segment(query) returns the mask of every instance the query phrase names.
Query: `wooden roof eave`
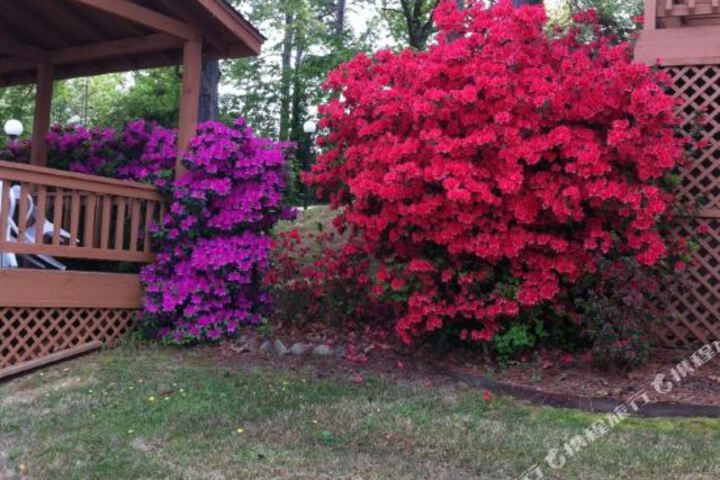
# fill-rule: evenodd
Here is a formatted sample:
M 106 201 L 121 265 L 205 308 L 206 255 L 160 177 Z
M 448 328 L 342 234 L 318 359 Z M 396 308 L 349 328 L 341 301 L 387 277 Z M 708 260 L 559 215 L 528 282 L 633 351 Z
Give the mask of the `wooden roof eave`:
M 190 20 L 172 17 L 128 0 L 66 0 L 70 3 L 115 16 L 124 21 L 144 27 L 145 35 L 101 41 L 85 45 L 77 45 L 45 50 L 36 46 L 25 44 L 13 38 L 0 38 L 0 54 L 11 55 L 0 59 L 0 87 L 33 82 L 34 74 L 38 64 L 47 63 L 57 66 L 56 75 L 58 79 L 80 76 L 119 72 L 141 68 L 175 65 L 181 63 L 184 42 L 207 39 L 204 55 L 210 58 L 236 58 L 258 55 L 265 38 L 236 11 L 223 0 L 196 0 L 184 3 L 207 13 L 201 22 L 189 14 Z M 157 59 L 144 58 L 139 63 L 134 57 L 147 57 L 152 54 L 157 55 Z M 173 0 L 172 6 L 182 6 L 181 2 Z

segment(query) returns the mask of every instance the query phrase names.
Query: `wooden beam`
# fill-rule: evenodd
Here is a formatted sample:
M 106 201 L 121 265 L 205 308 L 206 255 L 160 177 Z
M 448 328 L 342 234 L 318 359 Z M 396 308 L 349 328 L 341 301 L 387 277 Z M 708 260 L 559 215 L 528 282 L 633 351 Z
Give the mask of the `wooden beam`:
M 71 0 L 76 3 L 108 13 L 155 30 L 188 40 L 195 40 L 199 38 L 200 34 L 196 29 L 189 25 L 172 17 L 160 13 L 127 0 Z
M 15 57 L 6 58 L 0 59 L 0 75 L 4 74 L 22 72 L 27 70 L 36 69 L 38 62 L 30 59 L 19 58 Z
M 105 195 L 143 199 L 162 203 L 163 198 L 152 185 L 125 180 L 116 179 L 54 169 L 43 168 L 14 162 L 0 161 L 0 178 L 16 183 L 28 183 L 70 190 L 77 190 Z
M 182 164 L 182 158 L 192 138 L 196 135 L 197 127 L 202 65 L 202 41 L 189 41 L 185 43 L 183 59 L 183 77 L 180 104 L 180 109 L 178 131 L 178 156 L 176 164 L 176 178 L 180 177 L 185 170 Z
M 175 0 L 159 0 L 161 5 L 168 11 L 175 16 L 181 18 L 197 29 L 203 32 L 203 38 L 205 43 L 213 47 L 217 52 L 225 52 L 227 41 L 220 35 L 221 30 L 217 28 L 217 23 L 207 20 L 206 15 L 198 13 L 203 11 L 202 7 L 195 4 L 186 3 Z
M 36 94 L 35 112 L 33 128 L 31 152 L 31 164 L 44 167 L 47 163 L 47 148 L 46 137 L 49 131 L 52 99 L 53 92 L 54 70 L 52 65 L 48 63 L 43 63 L 38 65 L 37 71 Z
M 720 26 L 704 26 L 689 28 L 671 28 L 640 31 L 640 37 L 635 47 L 634 56 L 634 62 L 654 65 L 659 58 L 663 66 L 698 65 L 713 65 L 720 64 Z
M 61 49 L 50 52 L 50 62 L 54 64 L 76 63 L 80 62 L 113 58 L 144 53 L 151 53 L 180 48 L 184 45 L 184 41 L 171 35 L 161 33 L 144 36 L 97 43 L 89 45 Z
M 22 269 L 1 269 L 0 274 L 0 281 L 3 287 L 0 291 L 0 307 L 70 308 L 105 308 L 134 309 L 141 308 L 143 292 L 139 275 L 97 272 L 80 272 Z
M 41 367 L 46 366 L 99 349 L 102 347 L 102 342 L 95 340 L 90 342 L 62 350 L 42 357 L 24 362 L 0 369 L 0 381 Z
M 644 24 L 642 28 L 646 30 L 652 30 L 656 29 L 657 19 L 657 8 L 658 0 L 644 0 Z
M 204 7 L 227 28 L 247 45 L 250 50 L 256 54 L 260 54 L 263 41 L 263 37 L 253 30 L 249 23 L 243 19 L 241 15 L 223 1 L 213 0 L 197 0 Z
M 147 65 L 129 65 L 121 57 L 147 53 L 155 53 L 170 50 L 179 50 L 184 44 L 183 40 L 167 34 L 152 34 L 144 36 L 97 43 L 75 47 L 69 47 L 47 52 L 44 63 L 59 65 L 97 61 L 103 61 L 116 58 L 123 63 L 116 68 L 107 71 L 126 71 L 144 67 Z M 36 68 L 38 62 L 30 58 L 12 57 L 0 59 L 0 75 L 17 73 Z M 86 64 L 82 70 L 82 75 L 92 75 L 105 72 L 101 72 L 91 64 Z M 162 65 L 173 64 L 173 60 L 163 60 L 156 63 Z M 58 79 L 68 77 L 60 72 L 55 72 Z M 2 86 L 7 86 L 14 83 L 2 83 Z M 151 64 L 150 67 L 157 66 Z
M 19 42 L 9 38 L 0 38 L 0 53 L 14 57 L 19 57 L 32 60 L 36 62 L 46 62 L 48 58 L 48 54 L 46 50 Z
M 45 22 L 40 20 L 34 15 L 26 9 L 27 4 L 32 2 L 24 1 L 22 2 L 13 2 L 12 6 L 8 5 L 7 2 L 2 2 L 2 10 L 1 14 L 3 26 L 10 26 L 9 30 L 4 28 L 1 30 L 4 36 L 12 38 L 23 38 L 30 43 L 38 45 L 48 45 L 67 46 L 70 44 L 69 39 L 53 28 Z M 21 33 L 21 37 L 17 35 Z

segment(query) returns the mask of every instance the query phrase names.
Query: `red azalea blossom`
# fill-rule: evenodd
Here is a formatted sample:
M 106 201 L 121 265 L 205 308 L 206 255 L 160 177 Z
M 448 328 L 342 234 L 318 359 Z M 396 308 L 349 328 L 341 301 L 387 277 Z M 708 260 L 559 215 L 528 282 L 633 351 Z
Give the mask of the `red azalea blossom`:
M 436 9 L 437 42 L 426 51 L 378 52 L 372 56 L 361 54 L 329 74 L 325 87 L 336 95 L 321 108 L 325 150 L 306 179 L 335 206 L 345 208 L 336 225 L 355 231 L 364 250 L 380 262 L 373 279 L 379 285 L 374 291 L 394 303 L 398 318 L 395 329 L 403 341 L 446 326 L 455 326 L 461 338 L 488 342 L 508 320 L 538 305 L 556 302 L 583 274 L 596 271 L 598 258 L 613 252 L 633 256 L 643 265 L 655 265 L 668 255 L 668 246 L 657 225 L 670 216 L 673 199 L 660 182 L 683 162 L 683 142 L 676 137 L 675 100 L 663 91 L 664 76 L 643 65 L 632 63 L 630 45 L 614 45 L 600 34 L 595 11 L 581 14 L 575 20 L 584 24 L 571 29 L 563 36 L 550 38 L 544 31 L 546 17 L 542 8 L 514 9 L 508 0 L 486 9 L 477 1 L 459 14 L 454 1 L 446 0 Z M 585 33 L 588 25 L 598 33 L 596 40 L 588 42 Z
M 572 365 L 575 361 L 574 355 L 570 353 L 565 353 L 561 355 L 560 360 L 563 365 Z

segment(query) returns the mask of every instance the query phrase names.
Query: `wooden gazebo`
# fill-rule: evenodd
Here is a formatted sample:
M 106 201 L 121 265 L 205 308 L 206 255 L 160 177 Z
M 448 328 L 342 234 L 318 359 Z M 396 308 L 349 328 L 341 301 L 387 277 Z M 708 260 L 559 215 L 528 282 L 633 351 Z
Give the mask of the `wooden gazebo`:
M 149 185 L 48 169 L 45 137 L 48 133 L 54 80 L 172 65 L 183 65 L 183 75 L 178 133 L 178 150 L 183 152 L 196 131 L 203 59 L 237 58 L 257 55 L 265 38 L 224 0 L 0 0 L 0 87 L 36 83 L 37 89 L 30 165 L 0 161 L 0 251 L 7 256 L 149 263 L 154 257 L 150 241 L 149 226 L 163 214 L 166 201 Z M 34 366 L 113 342 L 132 325 L 134 313 L 141 305 L 142 293 L 137 275 L 96 272 L 61 271 L 0 267 L 0 378 Z
M 197 118 L 202 58 L 233 58 L 257 55 L 264 39 L 261 34 L 224 0 L 0 0 L 0 87 L 20 84 L 37 83 L 36 108 L 33 133 L 32 164 L 43 166 L 46 160 L 45 137 L 49 128 L 53 80 L 172 65 L 184 65 L 184 71 L 179 124 L 179 149 L 183 151 L 193 134 Z

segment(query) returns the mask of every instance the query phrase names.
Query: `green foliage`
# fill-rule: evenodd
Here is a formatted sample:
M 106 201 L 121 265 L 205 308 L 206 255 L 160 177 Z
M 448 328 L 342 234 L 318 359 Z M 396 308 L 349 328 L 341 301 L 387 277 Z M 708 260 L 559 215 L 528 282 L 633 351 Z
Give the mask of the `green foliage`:
M 660 286 L 673 284 L 682 287 L 686 282 L 679 273 L 665 270 L 660 267 L 646 267 L 639 264 L 635 259 L 624 257 L 615 261 L 603 260 L 600 264 L 598 274 L 586 277 L 583 281 L 578 283 L 572 297 L 578 313 L 584 335 L 591 348 L 594 363 L 599 367 L 622 370 L 636 366 L 646 361 L 653 345 L 652 326 L 665 318 L 668 303 L 667 292 Z
M 382 0 L 381 16 L 394 39 L 401 45 L 417 49 L 424 49 L 430 36 L 434 30 L 432 23 L 432 15 L 439 2 L 435 0 Z
M 292 142 L 297 146 L 295 156 L 289 160 L 289 175 L 288 196 L 294 201 L 299 201 L 301 192 L 299 173 L 303 164 L 303 156 L 308 154 L 308 149 L 303 147 L 309 140 L 303 130 L 303 124 L 314 117 L 314 107 L 328 99 L 321 86 L 328 72 L 360 51 L 370 49 L 372 36 L 369 32 L 354 32 L 349 27 L 349 19 L 355 9 L 362 8 L 365 0 L 347 1 L 347 11 L 338 11 L 336 2 L 327 0 L 255 0 L 245 5 L 247 17 L 268 37 L 260 57 L 226 62 L 223 68 L 225 89 L 221 101 L 221 118 L 244 117 L 259 134 Z M 338 30 L 338 21 L 345 26 Z M 310 151 L 310 164 L 313 155 Z
M 579 11 L 593 9 L 597 11 L 599 22 L 605 33 L 617 35 L 619 41 L 631 40 L 633 32 L 637 29 L 636 17 L 643 15 L 643 0 L 563 0 L 559 7 L 550 11 L 551 23 L 559 25 L 567 25 L 571 23 L 572 16 Z
M 179 103 L 182 74 L 180 67 L 169 67 L 135 72 L 132 77 L 131 85 L 127 91 L 119 94 L 116 99 L 117 103 L 116 114 L 122 119 L 129 119 L 142 118 L 149 121 L 155 121 L 159 124 L 168 127 L 173 127 L 177 126 L 179 111 Z
M 35 94 L 35 88 L 31 85 L 23 85 L 4 88 L 0 89 L 0 125 L 9 119 L 16 119 L 21 121 L 27 130 L 32 124 Z
M 94 125 L 112 127 L 122 127 L 123 116 L 118 111 L 118 107 L 122 104 L 123 96 L 127 75 L 117 74 L 109 74 L 99 76 L 82 78 L 56 82 L 54 88 L 52 111 L 52 123 L 68 124 L 77 122 L 87 125 Z
M 246 118 L 248 122 L 259 135 L 270 137 L 277 137 L 278 132 L 279 104 L 280 97 L 277 82 L 273 80 L 279 77 L 280 66 L 268 61 L 261 57 L 249 58 L 228 62 L 223 67 L 223 75 L 233 87 L 233 92 L 220 96 L 220 109 L 221 119 L 225 122 L 229 119 L 241 117 Z M 264 78 L 270 81 L 260 81 Z
M 539 313 L 539 309 L 534 309 L 522 317 L 507 324 L 502 331 L 493 338 L 492 343 L 498 360 L 501 364 L 505 364 L 524 353 L 534 349 L 540 342 L 548 336 L 545 326 Z
M 177 125 L 181 76 L 179 69 L 175 67 L 147 70 L 124 74 L 110 74 L 55 82 L 54 87 L 51 117 L 52 122 L 61 124 L 78 123 L 89 126 L 121 128 L 127 119 L 144 118 L 171 127 Z M 33 85 L 22 85 L 0 89 L 0 124 L 11 118 L 19 119 L 25 127 L 25 135 L 31 135 L 34 111 L 35 89 Z

